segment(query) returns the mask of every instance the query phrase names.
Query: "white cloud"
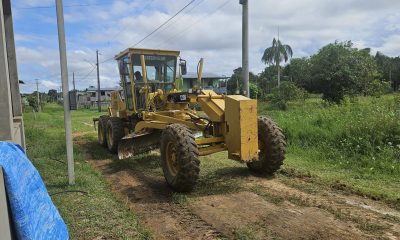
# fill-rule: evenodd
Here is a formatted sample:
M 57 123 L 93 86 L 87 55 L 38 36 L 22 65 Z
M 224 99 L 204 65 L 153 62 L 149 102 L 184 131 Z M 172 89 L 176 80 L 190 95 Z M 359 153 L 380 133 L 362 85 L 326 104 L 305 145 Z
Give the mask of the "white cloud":
M 383 45 L 380 47 L 376 48 L 376 50 L 381 52 L 387 55 L 392 57 L 399 56 L 400 54 L 400 44 L 399 46 L 400 38 L 400 34 L 396 34 L 398 35 L 393 35 L 386 38 L 384 41 Z
M 20 0 L 19 1 L 15 1 L 17 2 L 17 6 L 25 7 L 40 6 L 46 6 L 54 4 L 54 1 L 52 0 L 22 0 L 24 1 Z
M 61 84 L 58 84 L 52 81 L 46 80 L 41 80 L 40 83 L 41 84 L 45 87 L 49 89 L 56 89 L 61 86 L 59 85 Z

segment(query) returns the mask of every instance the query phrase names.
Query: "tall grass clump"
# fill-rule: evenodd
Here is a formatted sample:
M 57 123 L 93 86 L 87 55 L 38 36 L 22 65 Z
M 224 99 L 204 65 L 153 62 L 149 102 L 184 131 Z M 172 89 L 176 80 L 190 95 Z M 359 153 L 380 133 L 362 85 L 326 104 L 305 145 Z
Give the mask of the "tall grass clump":
M 289 111 L 281 111 L 271 110 L 268 104 L 260 103 L 260 115 L 270 115 L 278 123 L 285 133 L 289 146 L 289 150 L 300 149 L 308 149 L 318 155 L 318 161 L 328 161 L 343 168 L 370 174 L 395 174 L 400 175 L 400 95 L 387 95 L 380 98 L 360 97 L 356 101 L 346 102 L 341 105 L 326 105 L 318 99 L 308 99 L 305 104 L 292 103 Z

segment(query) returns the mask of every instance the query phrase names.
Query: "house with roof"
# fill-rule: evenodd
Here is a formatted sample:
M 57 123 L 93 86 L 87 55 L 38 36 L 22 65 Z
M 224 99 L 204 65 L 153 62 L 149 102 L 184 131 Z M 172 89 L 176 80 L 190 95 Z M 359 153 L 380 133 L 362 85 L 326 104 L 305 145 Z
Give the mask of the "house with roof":
M 79 107 L 92 107 L 97 106 L 98 98 L 98 91 L 97 87 L 93 86 L 88 86 L 90 87 L 83 91 L 77 91 L 77 103 Z M 121 94 L 123 89 L 119 86 L 118 87 L 108 88 L 101 88 L 100 91 L 100 97 L 101 105 L 105 107 L 110 103 L 111 99 L 111 93 L 114 91 L 119 91 Z
M 226 94 L 227 92 L 227 79 L 229 78 L 224 75 L 220 75 L 213 73 L 207 72 L 203 72 L 202 77 L 202 89 L 207 89 L 214 90 L 216 93 L 221 94 Z M 182 76 L 183 78 L 183 83 L 182 87 L 184 91 L 187 91 L 197 85 L 197 73 L 189 72 L 187 74 Z

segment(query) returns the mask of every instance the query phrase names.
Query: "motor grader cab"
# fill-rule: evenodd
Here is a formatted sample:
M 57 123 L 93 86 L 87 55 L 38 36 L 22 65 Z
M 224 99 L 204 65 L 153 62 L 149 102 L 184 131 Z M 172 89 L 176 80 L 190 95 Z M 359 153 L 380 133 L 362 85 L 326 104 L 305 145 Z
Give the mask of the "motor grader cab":
M 257 101 L 240 95 L 219 95 L 211 90 L 201 90 L 201 77 L 203 62 L 202 58 L 198 65 L 198 85 L 184 93 L 176 90 L 178 72 L 186 72 L 186 62 L 179 58 L 179 51 L 144 49 L 130 48 L 116 55 L 123 89 L 123 97 L 117 92 L 113 92 L 108 114 L 95 119 L 98 123 L 98 142 L 114 153 L 118 153 L 120 159 L 126 158 L 160 148 L 161 164 L 167 183 L 176 191 L 183 192 L 192 190 L 196 183 L 199 176 L 200 166 L 200 157 L 222 151 L 227 151 L 228 158 L 246 163 L 250 170 L 263 173 L 272 173 L 279 169 L 283 162 L 286 144 L 282 132 L 273 121 L 264 117 L 257 117 Z M 197 112 L 190 108 L 191 104 L 199 104 L 203 112 Z

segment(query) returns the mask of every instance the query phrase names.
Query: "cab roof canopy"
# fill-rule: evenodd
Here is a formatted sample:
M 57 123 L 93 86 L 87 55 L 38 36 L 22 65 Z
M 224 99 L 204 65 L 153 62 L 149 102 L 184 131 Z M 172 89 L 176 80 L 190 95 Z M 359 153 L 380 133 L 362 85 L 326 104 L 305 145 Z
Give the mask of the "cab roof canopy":
M 127 49 L 121 52 L 115 56 L 115 60 L 118 60 L 124 57 L 130 53 L 132 54 L 145 55 L 159 55 L 170 56 L 174 56 L 178 57 L 180 55 L 180 51 L 169 50 L 151 49 L 133 48 L 127 48 Z

